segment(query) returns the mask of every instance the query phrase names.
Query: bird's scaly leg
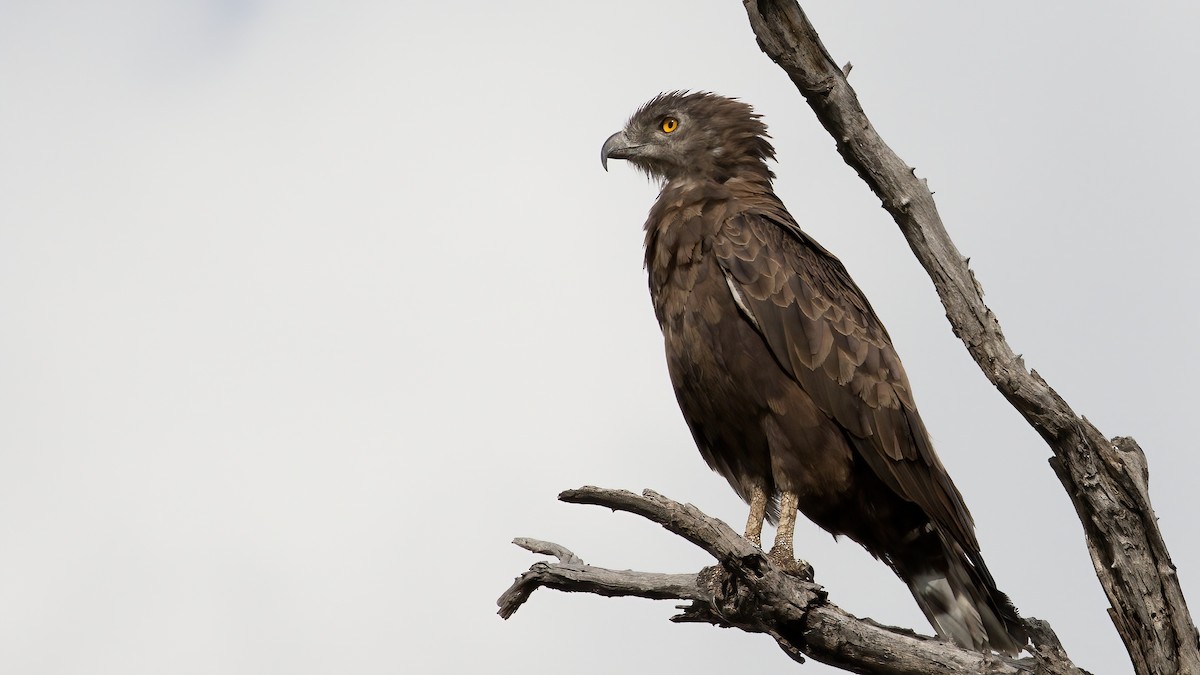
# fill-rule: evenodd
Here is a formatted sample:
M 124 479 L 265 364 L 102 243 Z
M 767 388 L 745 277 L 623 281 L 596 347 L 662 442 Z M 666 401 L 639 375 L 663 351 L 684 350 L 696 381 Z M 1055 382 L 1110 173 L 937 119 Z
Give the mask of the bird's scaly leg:
M 761 548 L 761 534 L 766 512 L 767 497 L 765 489 L 760 485 L 754 485 L 751 494 L 750 509 L 745 530 L 745 537 Z
M 778 566 L 786 572 L 812 580 L 813 572 L 811 565 L 805 561 L 799 561 L 794 556 L 793 539 L 797 516 L 798 498 L 796 492 L 784 491 L 781 496 L 780 503 L 780 514 L 773 547 L 768 554 L 769 558 Z

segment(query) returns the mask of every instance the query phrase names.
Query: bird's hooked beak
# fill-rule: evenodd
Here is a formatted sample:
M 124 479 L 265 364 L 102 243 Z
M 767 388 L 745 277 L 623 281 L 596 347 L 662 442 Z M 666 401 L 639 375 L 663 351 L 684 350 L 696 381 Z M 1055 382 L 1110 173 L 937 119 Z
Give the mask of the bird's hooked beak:
M 602 147 L 601 154 L 601 160 L 603 168 L 607 171 L 607 161 L 609 158 L 618 159 L 628 159 L 634 155 L 639 145 L 631 145 L 624 129 L 610 136 L 605 142 Z

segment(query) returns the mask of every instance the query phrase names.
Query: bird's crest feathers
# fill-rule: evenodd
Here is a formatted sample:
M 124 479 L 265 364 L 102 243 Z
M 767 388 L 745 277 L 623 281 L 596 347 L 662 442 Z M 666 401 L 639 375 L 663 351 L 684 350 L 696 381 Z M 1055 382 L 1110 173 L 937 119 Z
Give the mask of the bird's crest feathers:
M 611 157 L 626 159 L 653 178 L 666 182 L 676 178 L 701 178 L 723 182 L 740 173 L 755 174 L 768 181 L 775 177 L 766 164 L 776 156 L 766 126 L 751 106 L 738 100 L 706 92 L 673 91 L 660 94 L 642 105 L 630 118 L 623 129 L 605 144 L 603 159 Z

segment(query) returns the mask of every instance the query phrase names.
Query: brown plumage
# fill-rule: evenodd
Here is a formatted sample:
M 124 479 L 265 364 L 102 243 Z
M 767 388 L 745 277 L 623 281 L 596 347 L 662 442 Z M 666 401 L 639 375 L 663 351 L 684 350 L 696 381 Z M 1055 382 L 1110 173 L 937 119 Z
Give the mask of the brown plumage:
M 759 543 L 764 516 L 779 523 L 771 558 L 795 570 L 791 541 L 797 509 L 825 530 L 857 541 L 905 581 L 938 634 L 968 648 L 1016 654 L 1028 639 L 1015 608 L 995 584 L 982 559 L 969 512 L 937 456 L 916 408 L 904 369 L 884 327 L 841 263 L 799 228 L 772 189 L 773 174 L 765 163 L 775 156 L 763 123 L 747 104 L 710 94 L 673 92 L 649 100 L 602 148 L 602 161 L 624 158 L 664 184 L 646 223 L 646 263 L 652 300 L 664 337 L 669 370 L 680 407 L 704 459 L 752 506 L 745 535 Z

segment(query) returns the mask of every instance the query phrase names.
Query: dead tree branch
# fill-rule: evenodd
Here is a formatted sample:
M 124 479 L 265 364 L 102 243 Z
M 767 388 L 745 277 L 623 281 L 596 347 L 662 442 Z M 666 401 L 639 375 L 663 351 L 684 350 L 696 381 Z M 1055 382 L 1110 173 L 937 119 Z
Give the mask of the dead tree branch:
M 771 635 L 790 657 L 803 662 L 803 653 L 821 662 L 855 672 L 889 675 L 1016 674 L 1064 675 L 1084 673 L 1069 662 L 1049 627 L 1035 619 L 1029 620 L 1038 644 L 1033 657 L 1017 660 L 965 650 L 956 645 L 852 616 L 829 602 L 822 586 L 779 571 L 757 546 L 690 504 L 681 504 L 649 490 L 640 495 L 625 491 L 586 487 L 561 493 L 560 499 L 572 503 L 593 504 L 640 515 L 687 539 L 713 556 L 720 563 L 697 574 L 662 574 L 612 570 L 590 566 L 562 545 L 521 538 L 513 542 L 529 550 L 556 556 L 559 563 L 536 562 L 498 599 L 499 615 L 508 618 L 540 587 L 610 596 L 631 596 L 692 601 L 672 621 L 708 623 Z
M 633 596 L 654 599 L 679 599 L 702 600 L 706 599 L 697 586 L 697 574 L 665 574 L 610 570 L 588 565 L 566 548 L 558 544 L 525 538 L 517 538 L 513 543 L 532 552 L 553 555 L 559 559 L 558 563 L 537 563 L 515 581 L 511 587 L 498 599 L 499 615 L 507 620 L 528 599 L 534 590 L 542 586 L 566 592 L 584 592 L 610 597 Z
M 980 287 L 964 258 L 946 234 L 931 193 L 922 179 L 884 143 L 867 118 L 842 69 L 835 64 L 796 0 L 743 0 L 745 8 L 761 49 L 786 72 L 836 143 L 839 153 L 869 186 L 895 220 L 936 287 L 952 327 L 987 377 L 1048 443 L 1054 454 L 1050 462 L 1072 501 L 1082 524 L 1095 570 L 1111 604 L 1110 614 L 1139 674 L 1200 673 L 1200 640 L 1184 599 L 1176 573 L 1150 503 L 1145 455 L 1131 438 L 1108 438 L 1072 408 L 1008 346 L 994 313 L 984 303 Z

